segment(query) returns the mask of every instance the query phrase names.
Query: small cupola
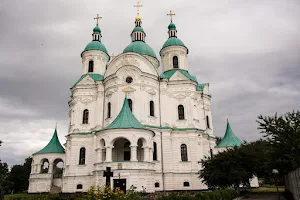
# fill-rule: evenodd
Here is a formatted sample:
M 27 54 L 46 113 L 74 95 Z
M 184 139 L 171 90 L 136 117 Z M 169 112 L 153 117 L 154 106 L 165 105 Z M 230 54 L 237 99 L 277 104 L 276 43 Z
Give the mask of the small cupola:
M 170 11 L 170 13 L 166 15 L 171 17 L 170 18 L 170 23 L 168 26 L 168 36 L 169 36 L 165 43 L 163 45 L 160 51 L 160 55 L 162 59 L 162 63 L 163 73 L 170 70 L 184 70 L 188 71 L 188 58 L 187 53 L 188 55 L 188 49 L 184 44 L 177 36 L 177 29 L 175 24 L 172 19 L 175 14 Z
M 139 15 L 138 15 L 135 20 L 135 27 L 132 32 L 131 34 L 132 42 L 138 41 L 142 41 L 145 42 L 145 39 L 146 35 L 142 27 L 141 28 L 142 21 Z
M 153 62 L 156 62 L 158 67 L 158 61 L 156 57 L 156 55 L 152 48 L 145 42 L 146 33 L 145 32 L 141 26 L 142 24 L 142 20 L 139 13 L 139 8 L 143 6 L 138 3 L 133 7 L 137 7 L 137 14 L 135 18 L 135 26 L 131 33 L 131 38 L 132 42 L 123 50 L 123 53 L 133 52 L 138 54 L 153 57 L 150 59 L 154 58 Z
M 101 16 L 100 18 L 98 13 L 96 18 L 93 18 L 97 20 L 96 26 L 94 27 L 92 37 L 93 35 L 93 41 L 97 41 L 101 42 L 101 36 L 102 38 L 101 31 L 101 30 L 98 25 L 98 20 L 102 18 Z

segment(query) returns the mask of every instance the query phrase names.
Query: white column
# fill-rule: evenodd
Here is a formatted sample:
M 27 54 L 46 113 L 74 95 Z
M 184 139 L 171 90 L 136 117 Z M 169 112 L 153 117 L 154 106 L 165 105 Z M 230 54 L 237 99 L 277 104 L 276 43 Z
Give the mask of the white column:
M 97 159 L 96 161 L 97 163 L 102 162 L 102 149 L 101 148 L 97 148 L 96 151 L 96 153 L 97 157 L 96 155 Z
M 105 146 L 106 150 L 106 158 L 105 162 L 112 162 L 112 147 L 110 146 Z
M 130 146 L 131 152 L 131 157 L 130 161 L 137 161 L 137 145 L 132 145 Z
M 41 173 L 42 168 L 43 164 L 38 164 L 37 167 L 37 172 L 36 170 L 37 173 Z
M 151 148 L 149 148 L 149 161 L 152 162 L 153 160 L 153 149 Z
M 146 162 L 149 162 L 149 147 L 143 147 L 144 151 L 144 160 L 142 161 Z
M 53 163 L 49 163 L 49 166 L 48 173 L 53 173 Z

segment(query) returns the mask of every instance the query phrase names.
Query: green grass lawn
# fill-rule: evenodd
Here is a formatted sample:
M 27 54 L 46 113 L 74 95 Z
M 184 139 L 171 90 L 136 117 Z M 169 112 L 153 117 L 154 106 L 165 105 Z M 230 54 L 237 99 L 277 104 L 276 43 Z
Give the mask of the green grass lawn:
M 273 192 L 276 193 L 277 191 L 276 186 L 272 185 L 265 185 L 267 186 L 263 186 L 258 188 L 252 189 L 252 191 L 250 192 L 255 193 L 261 193 L 266 192 L 270 193 L 268 192 L 273 193 Z M 285 187 L 283 186 L 279 186 L 278 189 L 280 193 L 281 191 L 281 193 L 285 191 Z

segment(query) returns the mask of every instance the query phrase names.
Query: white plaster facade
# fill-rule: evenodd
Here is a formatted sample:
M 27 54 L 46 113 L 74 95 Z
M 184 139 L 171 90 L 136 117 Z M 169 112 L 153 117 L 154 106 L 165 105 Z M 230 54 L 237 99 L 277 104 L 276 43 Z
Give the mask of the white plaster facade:
M 201 168 L 200 160 L 209 155 L 211 150 L 215 147 L 215 142 L 212 123 L 211 98 L 209 91 L 209 84 L 206 84 L 202 90 L 197 90 L 198 83 L 188 78 L 178 71 L 168 78 L 160 78 L 158 69 L 159 61 L 153 57 L 132 52 L 120 54 L 109 61 L 109 56 L 102 51 L 90 50 L 82 53 L 82 75 L 88 74 L 71 89 L 72 95 L 69 104 L 69 131 L 66 137 L 65 154 L 34 155 L 29 189 L 30 193 L 50 191 L 54 182 L 65 193 L 87 191 L 91 185 L 105 185 L 103 174 L 107 167 L 111 167 L 114 175 L 111 179 L 112 187 L 115 179 L 125 179 L 127 189 L 132 185 L 136 186 L 138 191 L 146 188 L 147 192 L 167 190 L 201 190 L 207 188 L 198 177 L 198 173 Z M 127 98 L 132 100 L 132 112 L 139 122 L 149 130 L 133 129 L 117 129 L 109 130 L 105 129 L 117 116 L 121 110 L 125 95 L 123 91 L 124 87 L 129 89 Z M 188 71 L 188 63 L 187 48 L 180 46 L 168 46 L 161 51 L 163 72 L 173 69 L 172 64 L 172 57 L 177 55 L 180 69 Z M 53 180 L 51 170 L 46 174 L 41 173 L 41 160 L 48 158 L 51 167 L 53 162 L 58 156 L 64 163 L 62 180 Z M 80 164 L 80 148 L 85 148 L 85 162 Z M 184 106 L 184 118 L 179 120 L 178 105 Z M 88 109 L 88 122 L 83 124 L 83 111 Z M 187 160 L 182 159 L 182 145 L 186 146 Z M 88 72 L 88 66 L 91 59 L 94 64 L 94 72 Z M 99 74 L 103 76 L 103 80 L 94 80 L 90 75 Z M 154 117 L 150 113 L 150 101 L 154 102 Z M 125 82 L 128 77 L 133 78 L 131 83 Z M 109 117 L 108 102 L 111 106 Z M 130 159 L 124 159 L 129 155 L 130 151 Z M 126 145 L 127 140 L 130 144 Z

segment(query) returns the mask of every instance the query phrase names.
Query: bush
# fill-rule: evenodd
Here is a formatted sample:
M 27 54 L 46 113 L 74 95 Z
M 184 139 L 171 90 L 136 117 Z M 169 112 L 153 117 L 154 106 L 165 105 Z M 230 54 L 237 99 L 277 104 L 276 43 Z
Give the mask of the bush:
M 101 187 L 91 187 L 87 194 L 77 194 L 79 193 L 73 194 L 19 194 L 9 195 L 5 196 L 5 200 L 101 200 L 105 199 L 110 200 L 121 200 L 125 199 L 132 200 L 231 200 L 241 195 L 239 193 L 233 190 L 220 190 L 200 192 L 176 192 L 158 193 L 144 194 L 146 193 L 135 192 L 134 189 L 129 189 L 125 195 L 123 191 L 118 189 L 112 190 L 108 187 L 105 186 Z

